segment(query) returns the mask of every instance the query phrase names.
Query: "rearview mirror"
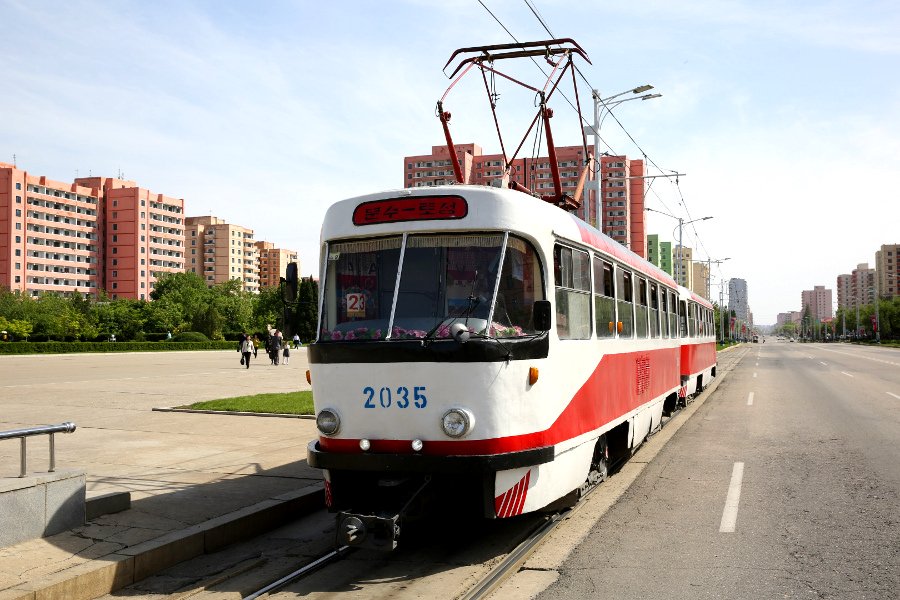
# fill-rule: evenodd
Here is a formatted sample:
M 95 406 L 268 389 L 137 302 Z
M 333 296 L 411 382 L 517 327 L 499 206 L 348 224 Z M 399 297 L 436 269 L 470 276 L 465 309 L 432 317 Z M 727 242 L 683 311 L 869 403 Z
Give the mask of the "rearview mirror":
M 551 328 L 551 312 L 552 310 L 550 301 L 544 300 L 538 300 L 534 302 L 533 309 L 533 323 L 535 329 L 542 332 L 549 331 Z

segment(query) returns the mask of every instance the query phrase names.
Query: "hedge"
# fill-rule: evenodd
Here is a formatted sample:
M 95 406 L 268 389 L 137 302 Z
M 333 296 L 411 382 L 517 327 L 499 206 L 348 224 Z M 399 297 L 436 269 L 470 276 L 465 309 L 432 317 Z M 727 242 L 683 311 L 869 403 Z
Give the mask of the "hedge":
M 161 351 L 210 350 L 236 350 L 236 342 L 226 341 L 209 341 L 205 342 L 12 342 L 0 343 L 0 354 L 31 354 L 54 353 L 114 352 Z

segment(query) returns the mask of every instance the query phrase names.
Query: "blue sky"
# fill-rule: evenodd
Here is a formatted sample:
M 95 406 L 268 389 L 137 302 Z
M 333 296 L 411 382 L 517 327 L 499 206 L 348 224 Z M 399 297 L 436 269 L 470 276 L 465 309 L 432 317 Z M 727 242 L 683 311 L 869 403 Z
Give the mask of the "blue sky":
M 41 1 L 0 0 L 4 89 L 0 97 L 0 162 L 13 160 L 31 173 L 65 181 L 80 175 L 124 175 L 155 192 L 185 198 L 188 215 L 213 214 L 255 229 L 257 237 L 300 251 L 302 273 L 317 273 L 319 227 L 326 208 L 338 199 L 402 186 L 402 156 L 428 152 L 444 140 L 433 107 L 449 83 L 440 70 L 457 47 L 512 42 L 511 38 L 477 0 L 358 2 Z M 685 228 L 685 243 L 698 249 L 694 257 L 731 258 L 713 276 L 746 278 L 750 304 L 758 323 L 773 323 L 777 312 L 800 309 L 800 291 L 821 284 L 834 290 L 836 276 L 873 259 L 880 244 L 900 242 L 900 31 L 900 3 L 872 1 L 794 2 L 704 0 L 582 3 L 532 0 L 555 37 L 573 37 L 589 54 L 594 65 L 581 65 L 587 80 L 605 96 L 651 82 L 663 98 L 620 105 L 613 113 L 646 154 L 663 169 L 687 173 L 678 183 L 657 179 L 647 197 L 647 206 L 686 218 L 715 217 Z M 500 151 L 479 80 L 460 85 L 448 98 L 455 141 L 479 143 L 488 152 Z M 549 37 L 524 0 L 482 0 L 520 42 Z M 615 152 L 639 159 L 642 153 L 613 119 L 605 119 L 601 135 Z M 580 143 L 572 111 L 561 104 L 554 125 L 557 144 Z M 509 90 L 497 108 L 509 123 L 531 116 L 532 106 Z M 676 220 L 650 213 L 648 231 L 673 240 Z

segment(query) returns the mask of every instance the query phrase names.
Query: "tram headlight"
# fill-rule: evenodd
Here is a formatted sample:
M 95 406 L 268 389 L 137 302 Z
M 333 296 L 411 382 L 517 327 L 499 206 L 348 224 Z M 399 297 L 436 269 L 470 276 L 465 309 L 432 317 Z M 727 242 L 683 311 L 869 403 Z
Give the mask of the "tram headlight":
M 340 430 L 340 419 L 338 414 L 334 409 L 326 408 L 319 412 L 316 418 L 316 422 L 318 430 L 326 435 L 334 435 Z
M 442 417 L 441 426 L 445 434 L 456 439 L 462 437 L 470 431 L 474 424 L 474 417 L 468 410 L 460 408 L 450 408 Z

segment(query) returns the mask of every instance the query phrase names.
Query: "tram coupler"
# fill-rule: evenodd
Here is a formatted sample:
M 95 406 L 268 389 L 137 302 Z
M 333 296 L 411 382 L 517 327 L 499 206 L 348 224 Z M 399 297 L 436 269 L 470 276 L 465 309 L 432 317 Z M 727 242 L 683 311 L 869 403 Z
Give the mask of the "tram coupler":
M 392 550 L 396 549 L 400 531 L 400 521 L 401 515 L 386 516 L 366 515 L 344 512 L 340 512 L 337 516 L 337 540 L 339 544 L 354 547 L 362 547 L 380 550 Z

